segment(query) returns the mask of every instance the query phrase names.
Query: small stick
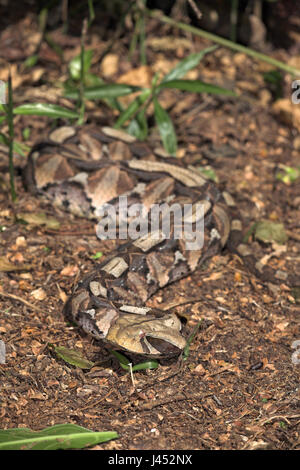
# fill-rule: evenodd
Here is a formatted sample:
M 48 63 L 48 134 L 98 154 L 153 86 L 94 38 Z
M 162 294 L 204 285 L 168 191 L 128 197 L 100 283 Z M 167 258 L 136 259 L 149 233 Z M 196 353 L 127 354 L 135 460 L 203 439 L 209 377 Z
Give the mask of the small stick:
M 34 305 L 22 298 L 13 294 L 6 293 L 0 292 L 0 296 L 6 298 L 8 298 L 19 301 L 27 306 L 31 309 L 35 311 L 41 312 L 41 309 L 38 307 Z

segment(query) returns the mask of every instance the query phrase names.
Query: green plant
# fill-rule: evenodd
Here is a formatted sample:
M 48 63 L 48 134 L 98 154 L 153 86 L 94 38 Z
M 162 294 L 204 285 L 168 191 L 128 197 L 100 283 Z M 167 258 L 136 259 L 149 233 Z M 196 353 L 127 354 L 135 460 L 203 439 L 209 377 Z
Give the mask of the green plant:
M 25 152 L 29 150 L 28 146 L 14 140 L 14 115 L 29 115 L 46 116 L 53 119 L 62 118 L 73 120 L 78 118 L 78 113 L 70 109 L 65 108 L 61 106 L 49 103 L 28 103 L 15 107 L 13 104 L 13 93 L 11 77 L 9 74 L 8 85 L 8 104 L 0 104 L 0 124 L 8 124 L 8 135 L 0 131 L 0 142 L 8 147 L 9 161 L 10 185 L 11 196 L 14 203 L 17 197 L 15 189 L 14 178 L 13 155 L 14 151 L 22 156 L 25 156 Z
M 125 370 L 131 372 L 133 372 L 141 370 L 152 369 L 156 369 L 158 366 L 158 362 L 155 360 L 149 360 L 149 361 L 136 364 L 133 366 L 128 358 L 122 354 L 114 350 L 109 351 L 114 355 L 119 362 L 120 366 Z
M 129 59 L 131 59 L 134 52 L 139 43 L 140 53 L 141 64 L 145 65 L 147 61 L 146 56 L 146 47 L 145 24 L 145 14 L 146 0 L 138 0 L 132 3 L 132 16 L 135 22 L 133 35 L 131 41 L 129 49 Z
M 69 449 L 80 449 L 118 438 L 118 434 L 114 431 L 106 432 L 95 432 L 77 425 L 69 423 L 59 424 L 45 428 L 40 431 L 36 431 L 26 428 L 13 428 L 4 430 L 0 430 L 0 450 L 46 450 Z
M 160 133 L 161 139 L 166 150 L 170 155 L 175 155 L 177 147 L 177 139 L 173 124 L 169 115 L 165 109 L 161 106 L 158 99 L 159 95 L 164 89 L 169 88 L 198 93 L 204 93 L 222 94 L 230 96 L 236 96 L 235 92 L 215 85 L 203 82 L 199 80 L 186 80 L 182 78 L 188 71 L 197 66 L 203 57 L 207 54 L 215 50 L 217 46 L 211 46 L 197 53 L 191 54 L 180 62 L 167 74 L 160 81 L 157 73 L 152 81 L 151 88 L 144 88 L 123 84 L 103 84 L 85 88 L 84 95 L 86 99 L 110 99 L 110 104 L 120 110 L 119 116 L 114 126 L 116 129 L 125 128 L 127 132 L 143 141 L 148 135 L 147 117 L 146 113 L 151 103 L 154 105 L 154 117 Z M 125 110 L 116 99 L 121 96 L 137 92 L 140 94 L 132 101 Z M 74 88 L 66 92 L 65 96 L 71 99 L 76 99 L 79 95 L 79 90 Z M 114 99 L 113 105 L 111 100 Z

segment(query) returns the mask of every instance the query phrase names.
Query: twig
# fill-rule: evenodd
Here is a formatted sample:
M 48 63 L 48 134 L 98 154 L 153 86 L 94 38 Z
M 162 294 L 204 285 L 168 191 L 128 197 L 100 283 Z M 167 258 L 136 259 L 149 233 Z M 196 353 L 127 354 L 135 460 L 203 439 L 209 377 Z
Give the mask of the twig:
M 202 18 L 202 14 L 198 7 L 194 1 L 195 0 L 188 0 L 188 2 L 193 10 L 195 14 L 196 15 L 198 20 L 200 20 Z
M 8 298 L 19 301 L 27 306 L 31 309 L 35 311 L 41 312 L 42 311 L 41 308 L 38 307 L 34 305 L 22 298 L 13 294 L 6 293 L 0 292 L 0 296 L 6 298 Z
M 134 376 L 133 372 L 132 363 L 128 363 L 129 369 L 130 369 L 130 373 L 132 384 L 134 389 L 136 388 L 135 385 Z

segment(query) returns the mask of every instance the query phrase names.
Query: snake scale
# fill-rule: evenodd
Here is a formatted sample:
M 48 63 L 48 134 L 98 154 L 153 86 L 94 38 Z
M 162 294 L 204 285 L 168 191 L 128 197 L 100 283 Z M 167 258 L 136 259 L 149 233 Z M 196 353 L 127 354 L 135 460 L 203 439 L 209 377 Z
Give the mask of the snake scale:
M 174 219 L 171 220 L 169 236 L 159 230 L 155 237 L 151 232 L 142 232 L 141 236 L 132 240 L 126 240 L 103 262 L 99 263 L 95 269 L 78 282 L 64 308 L 65 317 L 73 320 L 89 334 L 119 349 L 151 357 L 172 356 L 180 353 L 186 344 L 180 319 L 173 313 L 147 307 L 146 302 L 157 290 L 190 274 L 211 257 L 220 252 L 226 244 L 234 247 L 237 251 L 259 275 L 263 275 L 265 267 L 259 266 L 249 248 L 241 243 L 242 226 L 234 200 L 229 193 L 220 191 L 214 183 L 205 179 L 196 168 L 184 166 L 180 159 L 172 158 L 146 144 L 139 142 L 127 133 L 107 127 L 97 128 L 90 126 L 79 128 L 64 126 L 50 132 L 46 141 L 36 144 L 30 153 L 24 172 L 25 185 L 32 193 L 45 196 L 58 206 L 80 217 L 99 220 L 99 209 L 109 206 L 117 208 L 119 198 L 126 195 L 129 213 L 134 204 L 142 204 L 146 226 L 150 225 L 150 209 L 156 204 L 176 204 L 179 208 L 190 207 L 189 219 L 190 227 L 194 229 L 197 222 L 197 213 L 194 209 L 200 204 L 202 208 L 202 220 L 204 227 L 202 246 L 196 249 L 187 249 L 187 239 L 175 236 Z M 116 233 L 120 235 L 121 223 L 119 217 Z

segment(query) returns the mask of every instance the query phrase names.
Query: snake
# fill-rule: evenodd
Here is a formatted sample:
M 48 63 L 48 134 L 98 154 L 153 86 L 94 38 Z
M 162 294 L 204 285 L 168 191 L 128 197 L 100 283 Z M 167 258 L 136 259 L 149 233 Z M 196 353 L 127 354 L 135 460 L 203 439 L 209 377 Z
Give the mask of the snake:
M 62 126 L 50 131 L 46 138 L 35 144 L 31 150 L 23 173 L 24 183 L 28 191 L 51 201 L 54 205 L 79 217 L 97 221 L 99 239 L 114 235 L 118 240 L 117 247 L 90 272 L 77 282 L 63 309 L 65 317 L 78 325 L 88 334 L 110 346 L 133 354 L 156 358 L 173 356 L 182 353 L 187 344 L 181 320 L 173 311 L 148 307 L 147 302 L 157 291 L 189 275 L 208 262 L 226 246 L 235 251 L 263 279 L 266 275 L 270 277 L 269 268 L 257 261 L 248 244 L 243 243 L 242 234 L 243 226 L 235 200 L 227 191 L 223 191 L 212 181 L 205 178 L 197 168 L 184 164 L 182 159 L 174 157 L 148 143 L 141 142 L 125 131 L 113 128 L 85 125 L 81 127 Z M 288 273 L 281 271 L 270 275 L 282 282 L 288 282 Z M 178 214 L 190 230 L 178 230 Z M 196 238 L 198 226 L 201 232 L 201 241 L 192 244 L 191 238 Z M 128 236 L 128 226 L 135 228 L 132 238 Z M 119 201 L 126 202 L 125 213 Z M 168 221 L 167 228 L 162 229 L 163 221 Z M 156 216 L 155 230 L 151 227 Z M 157 208 L 154 217 L 152 208 Z

